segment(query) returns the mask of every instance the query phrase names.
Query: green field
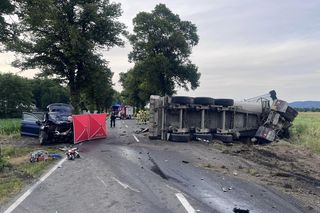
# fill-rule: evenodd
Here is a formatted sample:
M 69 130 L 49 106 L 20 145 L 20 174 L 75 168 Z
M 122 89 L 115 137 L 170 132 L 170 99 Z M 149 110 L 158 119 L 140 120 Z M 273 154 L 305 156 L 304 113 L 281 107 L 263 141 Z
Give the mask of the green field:
M 0 135 L 7 135 L 16 134 L 20 133 L 20 125 L 21 119 L 0 119 Z
M 294 142 L 293 143 L 301 145 L 306 147 L 317 153 L 320 153 L 320 112 L 301 112 L 298 116 L 294 121 L 293 125 L 291 128 L 291 137 L 290 141 Z

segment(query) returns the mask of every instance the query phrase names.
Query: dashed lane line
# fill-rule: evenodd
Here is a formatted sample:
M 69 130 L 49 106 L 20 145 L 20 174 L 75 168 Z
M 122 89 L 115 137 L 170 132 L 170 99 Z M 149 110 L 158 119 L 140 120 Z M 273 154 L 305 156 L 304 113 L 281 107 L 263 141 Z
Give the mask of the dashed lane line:
M 130 189 L 131 190 L 139 193 L 140 191 L 132 187 L 127 184 L 124 183 L 117 179 L 118 178 L 113 177 L 114 180 L 119 183 L 122 187 L 126 189 Z
M 197 212 L 195 210 L 190 204 L 187 200 L 182 193 L 177 193 L 175 194 L 178 199 L 187 211 L 189 213 L 193 213 Z

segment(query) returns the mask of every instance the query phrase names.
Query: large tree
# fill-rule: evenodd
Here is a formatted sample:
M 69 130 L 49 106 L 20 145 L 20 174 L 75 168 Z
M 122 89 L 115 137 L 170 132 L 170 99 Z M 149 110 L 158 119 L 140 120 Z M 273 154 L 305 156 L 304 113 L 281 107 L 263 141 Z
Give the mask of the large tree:
M 87 103 L 85 104 L 90 106 L 90 111 L 97 110 L 100 112 L 104 110 L 107 111 L 111 106 L 113 98 L 114 91 L 112 87 L 112 78 L 113 74 L 107 65 L 107 61 L 101 60 L 98 56 L 90 60 L 96 63 L 89 64 L 86 69 L 94 71 L 92 75 L 88 77 L 86 86 L 82 89 Z
M 192 52 L 192 47 L 198 44 L 199 38 L 197 34 L 197 29 L 195 25 L 188 21 L 182 21 L 179 16 L 173 13 L 163 4 L 158 4 L 151 13 L 145 12 L 141 12 L 133 19 L 134 33 L 128 37 L 133 47 L 133 51 L 129 55 L 129 60 L 135 62 L 135 66 L 127 75 L 127 77 L 134 76 L 129 84 L 130 79 L 124 79 L 125 75 L 120 80 L 124 88 L 125 92 L 129 93 L 134 90 L 143 90 L 143 94 L 141 98 L 145 100 L 150 94 L 171 95 L 175 93 L 177 87 L 181 87 L 187 90 L 192 89 L 196 89 L 199 85 L 200 74 L 196 65 L 192 64 L 189 58 Z M 128 88 L 132 85 L 136 86 L 136 88 Z M 137 88 L 137 83 L 139 84 Z
M 116 20 L 122 12 L 119 4 L 109 2 L 109 0 L 46 0 L 16 0 L 17 14 L 20 20 L 18 24 L 19 36 L 12 42 L 7 45 L 9 49 L 22 54 L 23 58 L 14 64 L 23 69 L 36 68 L 40 68 L 44 76 L 51 76 L 65 80 L 70 89 L 71 101 L 77 111 L 79 110 L 80 96 L 81 91 L 88 83 L 88 79 L 94 75 L 95 70 L 87 69 L 91 66 L 101 66 L 101 60 L 94 60 L 100 57 L 98 53 L 100 48 L 104 47 L 109 48 L 124 45 L 121 36 L 124 32 L 125 26 Z
M 130 69 L 128 72 L 124 73 L 120 73 L 120 81 L 124 89 L 121 93 L 121 97 L 122 97 L 124 102 L 127 104 L 134 106 L 140 109 L 144 107 L 150 95 L 150 88 L 151 87 L 147 88 L 146 82 L 144 83 L 142 78 L 140 77 L 142 76 L 138 69 Z

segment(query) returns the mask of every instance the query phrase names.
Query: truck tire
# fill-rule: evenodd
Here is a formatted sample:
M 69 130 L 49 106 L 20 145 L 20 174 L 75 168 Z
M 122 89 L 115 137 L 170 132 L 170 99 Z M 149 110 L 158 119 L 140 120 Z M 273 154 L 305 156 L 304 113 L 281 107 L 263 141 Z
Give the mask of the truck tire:
M 215 99 L 215 105 L 224 106 L 224 107 L 233 106 L 234 104 L 234 100 L 232 99 Z
M 177 104 L 192 104 L 193 102 L 193 98 L 185 96 L 174 96 L 171 98 L 171 102 Z
M 48 135 L 45 131 L 41 130 L 39 134 L 39 139 L 40 145 L 43 145 L 48 143 Z
M 214 138 L 215 138 L 225 143 L 229 143 L 233 142 L 233 137 L 232 135 L 222 134 L 214 134 Z
M 206 133 L 207 134 L 200 133 L 196 133 L 194 134 L 193 135 L 194 139 L 198 141 L 199 140 L 205 140 L 209 142 L 211 142 L 213 138 L 212 134 Z
M 298 114 L 298 112 L 294 109 L 291 107 L 289 105 L 285 113 L 282 114 L 285 119 L 291 122 L 293 121 Z
M 205 105 L 213 105 L 215 104 L 215 100 L 213 98 L 207 97 L 197 97 L 195 98 L 194 99 L 194 104 Z
M 172 133 L 170 137 L 171 141 L 176 142 L 189 142 L 190 140 L 190 134 L 182 134 Z

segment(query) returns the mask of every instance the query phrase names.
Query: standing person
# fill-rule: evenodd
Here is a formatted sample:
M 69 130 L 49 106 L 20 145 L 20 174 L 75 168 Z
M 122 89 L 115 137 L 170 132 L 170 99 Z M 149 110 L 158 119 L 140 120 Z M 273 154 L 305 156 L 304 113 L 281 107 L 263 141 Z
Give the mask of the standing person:
M 116 119 L 115 112 L 112 112 L 110 120 L 110 123 L 111 121 L 110 125 L 111 129 L 113 127 L 115 127 L 115 121 Z

